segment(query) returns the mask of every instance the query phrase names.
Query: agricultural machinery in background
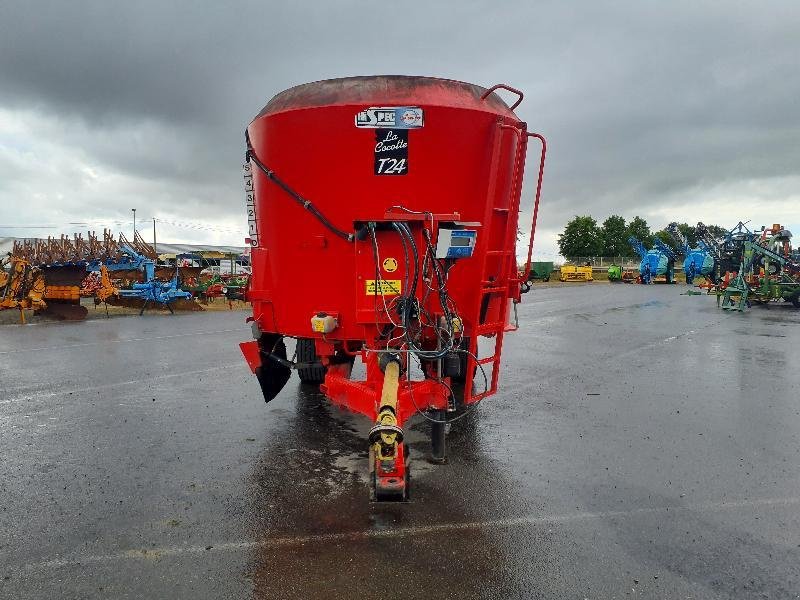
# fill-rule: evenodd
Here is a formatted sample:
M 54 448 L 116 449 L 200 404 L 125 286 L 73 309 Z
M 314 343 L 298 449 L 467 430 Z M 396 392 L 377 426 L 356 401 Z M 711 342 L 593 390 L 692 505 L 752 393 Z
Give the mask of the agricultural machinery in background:
M 695 231 L 697 239 L 714 259 L 715 263 L 715 281 L 718 283 L 725 278 L 726 274 L 738 272 L 742 260 L 745 241 L 755 241 L 757 236 L 747 228 L 746 223 L 740 222 L 719 239 L 715 238 L 703 222 L 698 222 Z
M 155 251 L 136 231 L 132 242 L 120 233 L 118 241 L 108 230 L 104 230 L 102 240 L 90 231 L 86 239 L 80 234 L 44 240 L 15 240 L 10 257 L 11 269 L 10 275 L 4 275 L 6 292 L 0 308 L 32 308 L 38 313 L 51 314 L 63 319 L 79 320 L 86 317 L 88 309 L 80 304 L 81 296 L 92 295 L 101 301 L 111 304 L 136 307 L 144 310 L 149 304 L 157 304 L 171 309 L 194 310 L 201 309 L 191 300 L 191 294 L 179 289 L 177 269 L 164 269 L 157 265 Z M 40 289 L 43 281 L 43 290 L 34 292 L 34 298 L 23 289 Z M 171 278 L 165 281 L 160 279 L 168 271 Z M 21 279 L 38 283 L 18 283 Z
M 593 281 L 593 269 L 590 264 L 582 265 L 583 266 L 565 264 L 559 268 L 559 281 L 565 282 Z
M 374 424 L 368 435 L 371 499 L 379 501 L 408 499 L 408 451 L 404 442 L 406 421 L 418 412 L 431 422 L 431 459 L 444 462 L 446 426 L 472 411 L 479 402 L 498 391 L 504 334 L 517 328 L 510 308 L 521 300 L 521 284 L 528 281 L 545 155 L 545 139 L 534 133 L 513 112 L 523 99 L 522 92 L 501 84 L 488 89 L 467 83 L 424 77 L 376 76 L 321 81 L 292 88 L 275 96 L 246 129 L 245 183 L 252 247 L 252 275 L 247 298 L 253 304 L 252 328 L 254 340 L 240 344 L 243 354 L 257 378 L 267 403 L 277 396 L 295 369 L 303 382 L 318 385 L 330 402 L 366 416 Z M 515 247 L 526 151 L 531 138 L 541 143 L 525 273 L 517 274 Z M 355 381 L 350 375 L 356 357 L 366 363 L 366 378 Z M 284 337 L 297 338 L 295 357 L 288 357 Z M 496 91 L 501 89 L 517 97 L 510 108 Z M 336 143 L 305 144 L 300 141 L 322 136 Z
M 10 256 L 4 259 L 0 259 L 0 310 L 15 309 L 19 310 L 20 322 L 25 323 L 24 309 L 43 310 L 48 306 L 45 300 L 46 287 L 44 276 L 41 270 L 23 259 Z
M 724 286 L 715 290 L 719 304 L 723 309 L 742 311 L 753 303 L 765 304 L 769 302 L 782 300 L 793 304 L 796 308 L 800 308 L 800 261 L 791 246 L 791 233 L 777 224 L 754 235 L 756 241 L 746 240 L 742 242 L 742 258 L 735 277 Z
M 202 302 L 224 297 L 228 300 L 244 300 L 249 283 L 249 266 L 239 265 L 239 261 L 244 257 L 237 253 L 213 252 L 200 252 L 196 254 L 184 254 L 176 256 L 176 264 L 187 263 L 200 265 L 200 271 L 188 278 L 184 278 L 184 288 L 191 292 Z
M 179 288 L 179 268 L 176 267 L 170 280 L 162 281 L 156 278 L 156 260 L 141 253 L 129 244 L 120 233 L 121 238 L 115 256 L 98 257 L 86 263 L 86 271 L 101 272 L 101 283 L 97 298 L 107 304 L 140 308 L 140 315 L 151 304 L 162 305 L 172 312 L 175 305 L 185 310 L 201 310 L 200 306 L 191 301 L 192 294 Z M 133 279 L 126 288 L 117 288 L 113 284 L 111 274 L 119 275 L 124 274 Z
M 608 267 L 607 272 L 608 280 L 613 283 L 622 281 L 623 270 L 621 265 L 613 264 Z
M 641 259 L 639 267 L 639 282 L 643 284 L 649 284 L 655 282 L 657 278 L 663 277 L 666 283 L 674 283 L 674 264 L 676 257 L 675 253 L 672 249 L 657 238 L 654 239 L 654 244 L 653 248 L 648 250 L 640 240 L 633 236 L 629 236 L 628 242 Z
M 530 263 L 529 270 L 528 281 L 541 280 L 539 281 L 548 282 L 554 270 L 554 263 L 551 261 L 539 261 Z M 521 276 L 525 270 L 523 267 L 520 274 Z
M 692 248 L 687 237 L 681 232 L 676 222 L 672 222 L 667 226 L 666 230 L 675 241 L 684 257 L 683 267 L 687 284 L 692 285 L 695 277 L 702 276 L 715 283 L 717 278 L 716 270 L 717 268 L 714 254 L 708 247 L 705 241 L 701 239 L 696 248 Z

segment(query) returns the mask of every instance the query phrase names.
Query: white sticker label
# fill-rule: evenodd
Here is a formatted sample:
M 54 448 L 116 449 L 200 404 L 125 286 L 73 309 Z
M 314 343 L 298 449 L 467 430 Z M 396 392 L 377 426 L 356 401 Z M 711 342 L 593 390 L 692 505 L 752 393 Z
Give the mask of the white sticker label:
M 248 234 L 250 241 L 250 245 L 254 247 L 258 246 L 258 237 L 256 207 L 252 168 L 251 164 L 248 162 L 243 164 L 243 172 L 246 197 L 246 206 L 248 222 Z
M 355 125 L 359 128 L 377 128 L 408 129 L 419 128 L 423 127 L 423 109 L 419 107 L 371 107 L 357 113 L 355 120 Z

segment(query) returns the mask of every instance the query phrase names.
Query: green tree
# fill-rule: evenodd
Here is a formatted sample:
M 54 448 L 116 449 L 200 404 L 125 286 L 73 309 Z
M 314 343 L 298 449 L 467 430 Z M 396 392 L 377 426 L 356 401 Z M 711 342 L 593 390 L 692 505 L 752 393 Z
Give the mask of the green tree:
M 638 216 L 636 216 L 628 223 L 627 235 L 636 237 L 638 239 L 648 248 L 652 246 L 652 235 L 649 226 L 645 220 Z M 635 251 L 629 245 L 627 250 L 628 256 L 635 256 Z
M 558 242 L 560 254 L 567 258 L 595 256 L 600 254 L 602 244 L 600 231 L 595 218 L 586 216 L 576 216 L 566 224 L 563 234 L 558 235 Z
M 691 248 L 697 248 L 697 238 L 695 228 L 691 226 L 686 223 L 679 223 L 678 226 L 679 231 L 686 237 Z
M 603 223 L 601 231 L 602 254 L 609 257 L 626 255 L 630 248 L 627 241 L 628 236 L 626 223 L 624 218 L 618 215 L 611 215 Z

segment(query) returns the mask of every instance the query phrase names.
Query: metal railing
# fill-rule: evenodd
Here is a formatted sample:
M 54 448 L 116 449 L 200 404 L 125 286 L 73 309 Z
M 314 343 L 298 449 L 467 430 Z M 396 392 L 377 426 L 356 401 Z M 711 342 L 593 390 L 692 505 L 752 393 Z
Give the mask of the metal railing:
M 615 257 L 591 256 L 593 257 L 569 257 L 567 261 L 561 264 L 568 264 L 582 266 L 588 264 L 595 269 L 606 269 L 612 264 L 620 265 L 624 269 L 637 269 L 641 260 L 638 256 L 630 257 L 623 257 L 619 256 Z M 556 269 L 561 265 L 556 263 Z

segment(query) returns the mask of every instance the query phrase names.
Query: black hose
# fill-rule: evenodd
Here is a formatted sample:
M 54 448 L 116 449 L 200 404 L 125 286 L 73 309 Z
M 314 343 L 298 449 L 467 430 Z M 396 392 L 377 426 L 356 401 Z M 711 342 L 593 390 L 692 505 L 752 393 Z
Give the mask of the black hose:
M 417 246 L 409 227 L 408 227 L 407 223 L 401 221 L 394 223 L 405 235 L 411 247 L 414 260 L 414 276 L 412 280 L 410 295 L 413 299 L 416 294 L 417 283 L 419 278 L 419 256 Z
M 246 160 L 252 160 L 255 165 L 263 172 L 266 177 L 277 185 L 305 209 L 309 211 L 319 221 L 334 234 L 349 242 L 355 241 L 356 235 L 344 231 L 338 228 L 334 225 L 308 200 L 304 198 L 283 181 L 270 169 L 261 162 L 256 155 L 249 139 L 249 135 L 246 131 L 247 152 L 246 150 Z
M 402 232 L 401 228 L 396 221 L 391 224 L 400 237 L 403 248 L 405 265 L 404 288 L 407 292 L 410 288 L 409 284 L 410 274 L 410 264 L 409 247 L 406 239 Z

